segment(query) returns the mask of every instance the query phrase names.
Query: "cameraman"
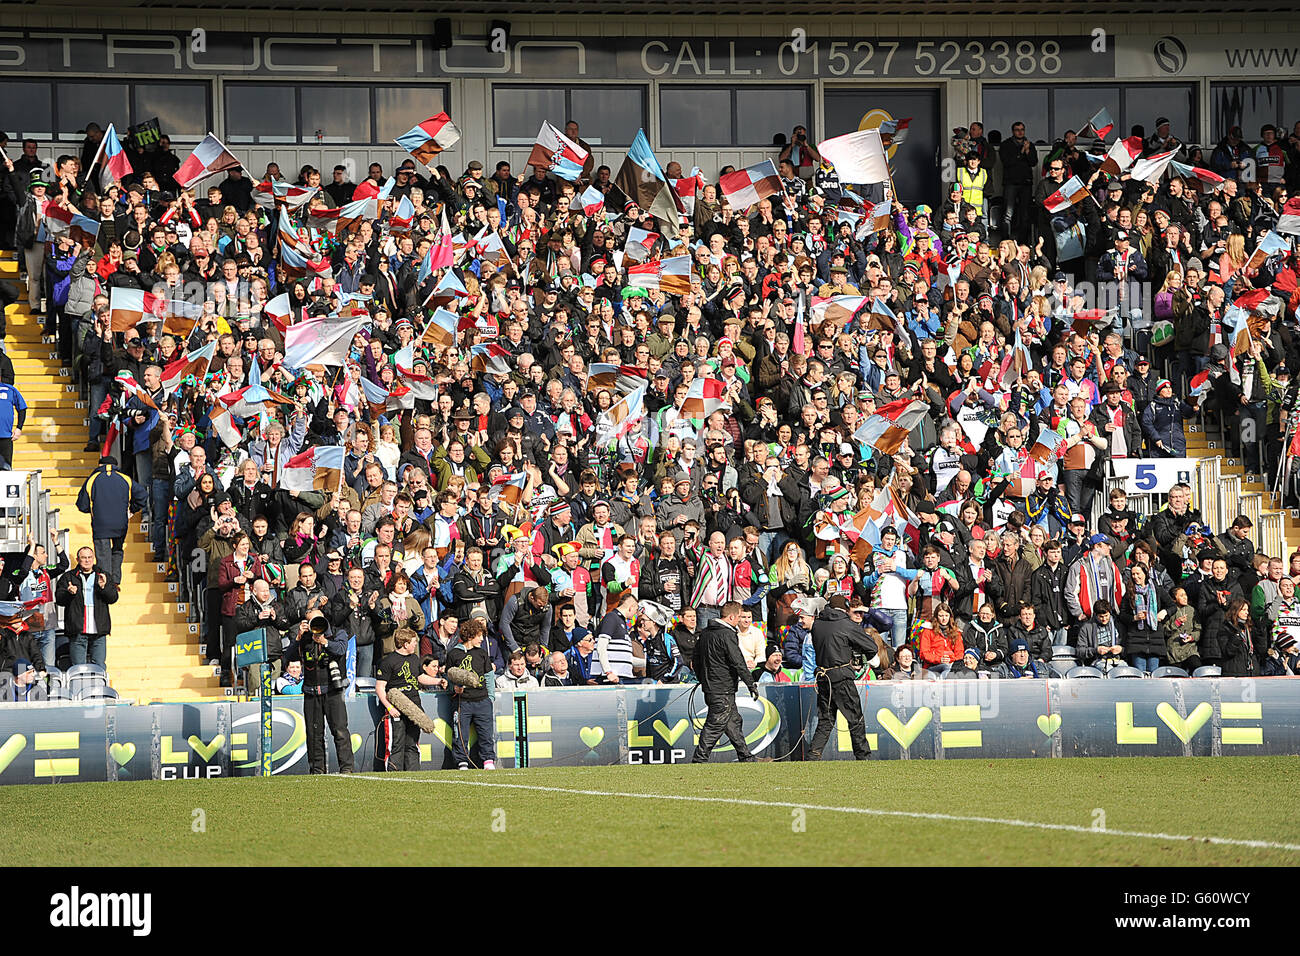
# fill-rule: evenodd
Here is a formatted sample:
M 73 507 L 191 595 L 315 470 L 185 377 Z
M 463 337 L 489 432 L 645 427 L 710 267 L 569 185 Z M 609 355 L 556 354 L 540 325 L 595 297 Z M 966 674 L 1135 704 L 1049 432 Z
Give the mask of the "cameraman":
M 334 739 L 340 773 L 353 773 L 353 754 L 344 699 L 347 682 L 343 661 L 347 651 L 346 641 L 341 632 L 334 631 L 320 610 L 314 610 L 299 625 L 296 643 L 287 651 L 286 662 L 301 660 L 303 680 L 302 684 L 307 740 L 309 772 L 313 774 L 326 774 L 326 754 L 323 739 L 326 719 Z

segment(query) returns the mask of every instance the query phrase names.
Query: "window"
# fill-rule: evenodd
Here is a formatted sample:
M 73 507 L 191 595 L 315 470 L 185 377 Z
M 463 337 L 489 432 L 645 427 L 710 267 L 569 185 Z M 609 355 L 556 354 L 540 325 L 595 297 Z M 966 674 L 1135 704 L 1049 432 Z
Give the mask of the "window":
M 394 138 L 422 121 L 444 110 L 447 97 L 447 86 L 371 87 L 359 84 L 273 84 L 227 83 L 225 128 L 229 143 L 379 144 L 392 146 Z
M 65 140 L 81 140 L 86 125 L 93 122 L 106 129 L 111 121 L 120 131 L 129 126 L 129 86 L 125 83 L 100 83 L 60 82 L 55 86 L 57 108 L 56 117 L 58 138 Z
M 1263 84 L 1259 85 L 1215 84 L 1212 88 L 1211 107 L 1212 111 L 1211 124 L 1214 142 L 1218 143 L 1232 126 L 1240 126 L 1245 140 L 1250 143 L 1258 143 L 1260 129 L 1264 124 L 1281 125 L 1288 133 L 1296 116 L 1300 116 L 1300 84 Z
M 362 87 L 311 85 L 300 88 L 300 141 L 306 143 L 359 143 L 372 141 L 370 91 Z M 412 125 L 426 117 L 420 116 Z
M 374 91 L 374 119 L 377 143 L 390 143 L 398 136 L 408 131 L 420 122 L 445 110 L 446 98 L 442 87 L 376 87 Z
M 23 137 L 44 140 L 53 138 L 53 93 L 51 84 L 47 82 L 17 82 L 5 80 L 5 96 L 0 97 L 0 127 L 14 138 L 10 142 L 15 144 Z
M 1110 112 L 1116 128 L 1106 137 L 1108 142 L 1128 135 L 1132 126 L 1141 124 L 1147 137 L 1154 133 L 1156 119 L 1163 115 L 1171 121 L 1171 133 L 1183 142 L 1195 142 L 1198 134 L 1194 104 L 1194 85 L 1136 84 L 1122 87 L 1081 84 L 1050 87 L 1019 85 L 1014 86 L 986 85 L 983 94 L 983 119 L 986 133 L 999 129 L 1004 139 L 1009 137 L 1012 123 L 1020 120 L 1026 124 L 1026 135 L 1037 144 L 1050 144 L 1069 128 L 1081 133 L 1086 123 L 1103 106 Z
M 562 130 L 569 119 L 579 123 L 580 138 L 592 147 L 625 147 L 631 144 L 637 133 L 645 124 L 645 88 L 641 86 L 611 87 L 584 86 L 571 88 L 495 86 L 493 90 L 494 143 L 498 146 L 524 146 L 533 144 L 543 119 Z
M 231 143 L 296 143 L 296 88 L 289 86 L 239 84 L 227 84 L 225 91 L 225 124 L 227 141 Z
M 665 86 L 660 89 L 660 141 L 666 147 L 771 147 L 776 134 L 781 133 L 788 138 L 793 128 L 799 124 L 809 128 L 811 114 L 809 88 L 805 87 L 759 87 L 709 88 Z
M 201 140 L 209 131 L 209 86 L 205 83 L 140 83 L 134 85 L 132 96 L 132 120 L 134 125 L 157 116 L 161 132 L 173 138 Z

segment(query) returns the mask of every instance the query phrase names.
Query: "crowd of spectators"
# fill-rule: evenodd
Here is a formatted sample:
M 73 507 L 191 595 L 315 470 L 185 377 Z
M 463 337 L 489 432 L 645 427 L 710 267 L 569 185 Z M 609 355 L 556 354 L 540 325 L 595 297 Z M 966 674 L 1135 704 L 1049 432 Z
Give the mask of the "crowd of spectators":
M 812 679 L 810 627 L 824 601 L 839 595 L 863 601 L 886 650 L 870 678 L 919 678 L 927 668 L 954 676 L 1043 677 L 1058 645 L 1099 668 L 1217 665 L 1226 676 L 1293 673 L 1300 557 L 1257 554 L 1248 518 L 1213 528 L 1180 483 L 1147 521 L 1115 490 L 1093 519 L 1113 459 L 1182 457 L 1185 423 L 1215 413 L 1248 470 L 1275 473 L 1290 439 L 1289 370 L 1298 360 L 1294 244 L 1258 257 L 1300 175 L 1297 137 L 1267 129 L 1253 148 L 1235 130 L 1206 159 L 1158 120 L 1142 154 L 1176 149 L 1180 164 L 1220 171 L 1222 183 L 1173 171 L 1148 184 L 1098 162 L 1108 146 L 1071 131 L 1036 147 L 1024 122 L 1001 135 L 973 122 L 953 139 L 959 174 L 938 206 L 891 197 L 888 225 L 875 230 L 829 166 L 779 159 L 782 192 L 735 209 L 707 173 L 671 228 L 635 207 L 590 159 L 577 182 L 472 158 L 462 170 L 372 164 L 359 185 L 343 169 L 233 171 L 180 190 L 171 145 L 131 157 L 135 173 L 104 188 L 91 172 L 95 130 L 80 153 L 46 154 L 30 139 L 4 167 L 0 246 L 18 249 L 32 311 L 92 400 L 88 455 L 117 433 L 122 465 L 147 492 L 155 552 L 205 605 L 204 639 L 214 662 L 227 663 L 234 634 L 261 625 L 280 637 L 286 661 L 318 611 L 356 644 L 357 676 L 372 676 L 402 627 L 415 631 L 429 677 L 456 644 L 459 623 L 482 618 L 499 687 L 690 680 L 694 637 L 732 599 L 747 608 L 739 638 L 746 662 L 763 681 Z M 289 368 L 284 361 L 287 326 L 366 310 L 344 368 Z M 164 332 L 157 321 L 114 331 L 112 289 L 141 289 L 202 304 L 189 334 Z M 691 256 L 690 291 L 675 296 L 631 286 L 624 250 L 633 227 L 653 232 L 649 257 Z M 254 201 L 257 180 L 317 190 L 289 219 L 320 265 L 302 276 L 283 264 L 279 209 Z M 286 490 L 284 466 L 304 449 L 346 447 L 338 488 Z M 864 427 L 914 398 L 928 406 L 897 453 L 883 453 Z M 380 215 L 334 234 L 308 226 L 308 217 L 348 204 L 360 188 L 381 194 Z M 97 239 L 42 241 L 47 205 L 70 206 L 99 223 Z M 271 396 L 218 430 L 224 398 L 260 382 Z M 455 269 L 421 270 L 445 220 L 457 237 Z M 430 314 L 441 306 L 461 318 L 452 346 L 425 335 Z M 215 341 L 207 369 L 164 386 L 165 372 Z M 1048 199 L 1073 175 L 1086 184 L 1088 198 L 1053 214 Z M 640 385 L 642 405 L 620 426 L 612 409 Z M 716 406 L 690 404 L 700 379 L 717 381 Z M 300 681 L 301 662 L 284 671 L 283 688 Z M 900 146 L 895 163 L 930 162 Z M 595 363 L 619 372 L 597 382 Z M 287 315 L 268 306 L 287 293 Z M 405 199 L 411 222 L 393 222 Z

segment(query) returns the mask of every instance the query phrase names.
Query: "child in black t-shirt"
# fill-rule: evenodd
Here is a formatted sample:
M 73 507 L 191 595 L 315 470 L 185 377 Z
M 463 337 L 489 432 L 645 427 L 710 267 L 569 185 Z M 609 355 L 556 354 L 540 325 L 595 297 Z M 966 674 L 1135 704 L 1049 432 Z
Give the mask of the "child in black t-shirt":
M 421 660 L 418 654 L 418 634 L 411 629 L 401 628 L 393 634 L 396 648 L 381 661 L 377 674 L 376 693 L 384 713 L 378 731 L 378 747 L 377 756 L 383 763 L 383 770 L 419 770 L 419 727 L 392 705 L 390 698 L 397 694 L 402 694 L 417 707 L 421 707 L 419 678 L 422 673 Z

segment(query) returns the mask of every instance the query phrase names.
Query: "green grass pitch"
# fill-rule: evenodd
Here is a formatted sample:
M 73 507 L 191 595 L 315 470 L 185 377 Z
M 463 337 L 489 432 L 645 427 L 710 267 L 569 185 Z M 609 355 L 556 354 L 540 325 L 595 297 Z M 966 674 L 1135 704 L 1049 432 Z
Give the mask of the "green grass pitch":
M 200 865 L 421 865 L 452 862 L 503 865 L 844 865 L 1295 865 L 1300 862 L 1300 835 L 1281 827 L 1269 808 L 1288 807 L 1300 783 L 1300 762 L 1293 757 L 1219 758 L 1149 758 L 720 764 L 705 766 L 571 768 L 403 774 L 0 787 L 0 814 L 10 833 L 28 833 L 33 839 L 3 841 L 0 864 L 97 866 Z

